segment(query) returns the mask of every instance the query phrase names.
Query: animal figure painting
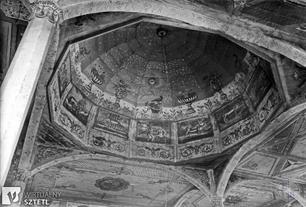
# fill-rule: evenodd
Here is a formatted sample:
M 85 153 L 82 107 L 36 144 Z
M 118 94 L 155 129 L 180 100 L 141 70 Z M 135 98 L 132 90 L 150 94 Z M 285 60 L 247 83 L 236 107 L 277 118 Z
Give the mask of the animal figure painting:
M 209 117 L 202 117 L 204 118 L 200 118 L 188 120 L 185 120 L 177 123 L 178 133 L 178 140 L 179 144 L 184 143 L 195 140 L 213 136 L 213 130 L 211 122 Z
M 130 120 L 129 118 L 119 114 L 111 112 L 105 109 L 101 108 L 100 108 L 95 121 L 94 128 L 98 130 L 103 131 L 107 133 L 113 134 L 120 137 L 124 138 L 128 138 L 129 126 Z
M 162 108 L 162 106 L 163 96 L 159 96 L 161 97 L 154 99 L 149 102 L 146 102 L 145 105 L 149 107 L 152 113 L 156 113 L 155 114 L 160 112 Z
M 170 122 L 147 121 L 146 121 L 138 121 L 137 124 L 136 136 L 135 140 L 138 141 L 148 142 L 159 143 L 164 143 L 168 144 L 171 143 L 171 135 L 170 131 L 171 126 Z
M 64 107 L 71 113 L 81 122 L 85 125 L 87 124 L 89 114 L 92 107 L 92 103 L 84 97 L 83 96 L 74 86 L 69 92 L 63 103 Z
M 215 111 L 213 114 L 215 118 L 220 129 L 221 130 L 223 130 L 244 119 L 248 117 L 250 114 L 249 110 L 243 99 L 240 97 L 238 97 L 238 98 L 226 105 Z

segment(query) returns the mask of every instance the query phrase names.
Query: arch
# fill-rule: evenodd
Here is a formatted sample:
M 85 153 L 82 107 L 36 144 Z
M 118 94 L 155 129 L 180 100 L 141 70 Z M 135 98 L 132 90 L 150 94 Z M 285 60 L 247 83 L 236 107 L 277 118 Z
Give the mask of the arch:
M 296 191 L 295 191 L 291 188 L 287 186 L 284 186 L 282 185 L 269 180 L 244 180 L 237 183 L 229 189 L 228 188 L 227 192 L 230 192 L 231 188 L 239 184 L 244 183 L 256 183 L 254 184 L 263 183 L 265 185 L 270 185 L 277 190 L 283 191 L 292 197 L 297 201 L 303 206 L 306 206 L 306 199 L 304 199 L 302 195 Z M 226 194 L 225 195 L 226 197 Z
M 68 1 L 68 3 L 62 2 L 61 7 L 63 12 L 61 21 L 87 14 L 105 12 L 130 12 L 147 14 L 160 16 L 177 20 L 215 32 L 227 35 L 235 39 L 257 45 L 288 57 L 306 67 L 306 50 L 296 44 L 281 40 L 281 31 L 259 23 L 252 22 L 252 21 L 232 16 L 224 11 L 218 10 L 214 10 L 199 3 L 192 2 L 192 3 L 185 0 L 170 0 L 166 1 L 162 0 L 157 1 L 145 0 L 86 0 L 82 1 Z
M 306 110 L 306 103 L 302 103 L 304 104 L 301 104 L 291 108 L 285 112 L 281 114 L 270 123 L 266 128 L 264 132 L 259 134 L 251 139 L 240 147 L 240 148 L 234 155 L 230 160 L 227 165 L 223 171 L 217 187 L 217 195 L 223 197 L 229 180 L 229 179 L 235 168 L 236 168 L 240 161 L 243 157 L 245 155 L 252 150 L 257 146 L 263 142 L 268 138 L 277 132 L 282 128 L 290 121 Z
M 192 197 L 197 193 L 200 191 L 197 189 L 193 189 L 191 190 L 190 190 L 187 192 L 180 198 L 179 199 L 174 206 L 175 207 L 181 207 L 184 202 Z
M 140 164 L 144 167 L 149 166 L 147 167 L 152 167 L 152 164 L 148 162 L 140 161 L 129 161 L 126 159 L 100 154 L 90 154 L 86 153 L 88 154 L 84 154 L 72 155 L 55 159 L 36 167 L 29 172 L 28 178 L 33 176 L 39 172 L 43 170 L 61 163 L 78 160 L 89 159 L 96 159 L 108 161 L 111 160 L 115 162 L 126 163 L 130 162 L 132 164 Z M 160 168 L 169 172 L 173 173 L 182 177 L 196 187 L 205 195 L 210 198 L 212 197 L 212 194 L 207 186 L 202 183 L 198 180 L 188 175 L 178 168 L 174 166 L 168 166 L 160 164 L 154 164 L 155 167 Z

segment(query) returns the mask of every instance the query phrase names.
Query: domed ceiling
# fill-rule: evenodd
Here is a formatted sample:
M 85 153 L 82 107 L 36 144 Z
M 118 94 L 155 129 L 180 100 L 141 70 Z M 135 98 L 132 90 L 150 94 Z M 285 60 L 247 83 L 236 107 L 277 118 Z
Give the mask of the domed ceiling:
M 85 145 L 97 151 L 114 153 L 122 156 L 175 162 L 220 153 L 225 150 L 259 132 L 264 124 L 280 106 L 281 100 L 275 87 L 269 62 L 252 53 L 232 42 L 218 35 L 140 21 L 110 29 L 69 43 L 61 57 L 49 86 L 50 108 L 53 120 L 58 125 L 67 131 L 76 139 Z
M 88 53 L 90 57 L 84 58 L 81 62 L 81 71 L 102 91 L 116 97 L 118 104 L 120 100 L 125 101 L 136 107 L 141 106 L 152 105 L 157 114 L 159 109 L 157 105 L 159 103 L 164 107 L 172 107 L 185 104 L 190 98 L 190 101 L 196 101 L 213 96 L 213 94 L 234 80 L 235 75 L 243 70 L 239 67 L 229 58 L 224 62 L 220 62 L 213 51 L 216 43 L 221 43 L 208 33 L 206 33 L 142 22 L 138 24 L 96 37 L 82 42 L 79 45 L 85 49 L 84 54 Z M 237 62 L 242 61 L 237 57 L 242 57 L 245 51 L 237 47 L 230 47 L 229 55 L 236 55 Z M 233 44 L 228 42 L 228 46 Z

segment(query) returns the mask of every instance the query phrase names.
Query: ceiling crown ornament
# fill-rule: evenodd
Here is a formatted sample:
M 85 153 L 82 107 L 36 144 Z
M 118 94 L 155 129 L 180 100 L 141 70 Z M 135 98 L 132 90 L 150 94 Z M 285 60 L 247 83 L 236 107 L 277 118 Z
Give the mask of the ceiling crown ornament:
M 35 2 L 31 4 L 31 7 L 33 12 L 33 16 L 37 17 L 38 18 L 48 18 L 49 22 L 53 23 L 57 23 L 62 13 L 62 11 L 57 4 L 55 0 L 36 0 Z
M 21 1 L 17 0 L 1 0 L 0 5 L 0 7 L 3 12 L 7 17 L 21 20 L 26 21 L 28 21 L 29 20 L 31 16 L 31 12 L 27 9 Z

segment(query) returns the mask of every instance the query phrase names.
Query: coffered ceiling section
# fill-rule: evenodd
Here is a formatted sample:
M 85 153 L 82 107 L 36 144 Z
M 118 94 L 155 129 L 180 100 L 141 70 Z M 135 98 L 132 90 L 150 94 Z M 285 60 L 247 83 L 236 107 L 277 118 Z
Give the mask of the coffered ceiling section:
M 271 68 L 271 64 L 267 61 L 226 39 L 218 35 L 151 23 L 143 21 L 137 21 L 118 26 L 86 38 L 72 42 L 68 45 L 57 65 L 54 75 L 49 85 L 50 110 L 55 123 L 68 132 L 85 145 L 93 147 L 97 151 L 105 151 L 128 157 L 142 158 L 154 160 L 179 161 L 218 153 L 259 132 L 261 128 L 281 104 L 281 97 L 275 88 Z

